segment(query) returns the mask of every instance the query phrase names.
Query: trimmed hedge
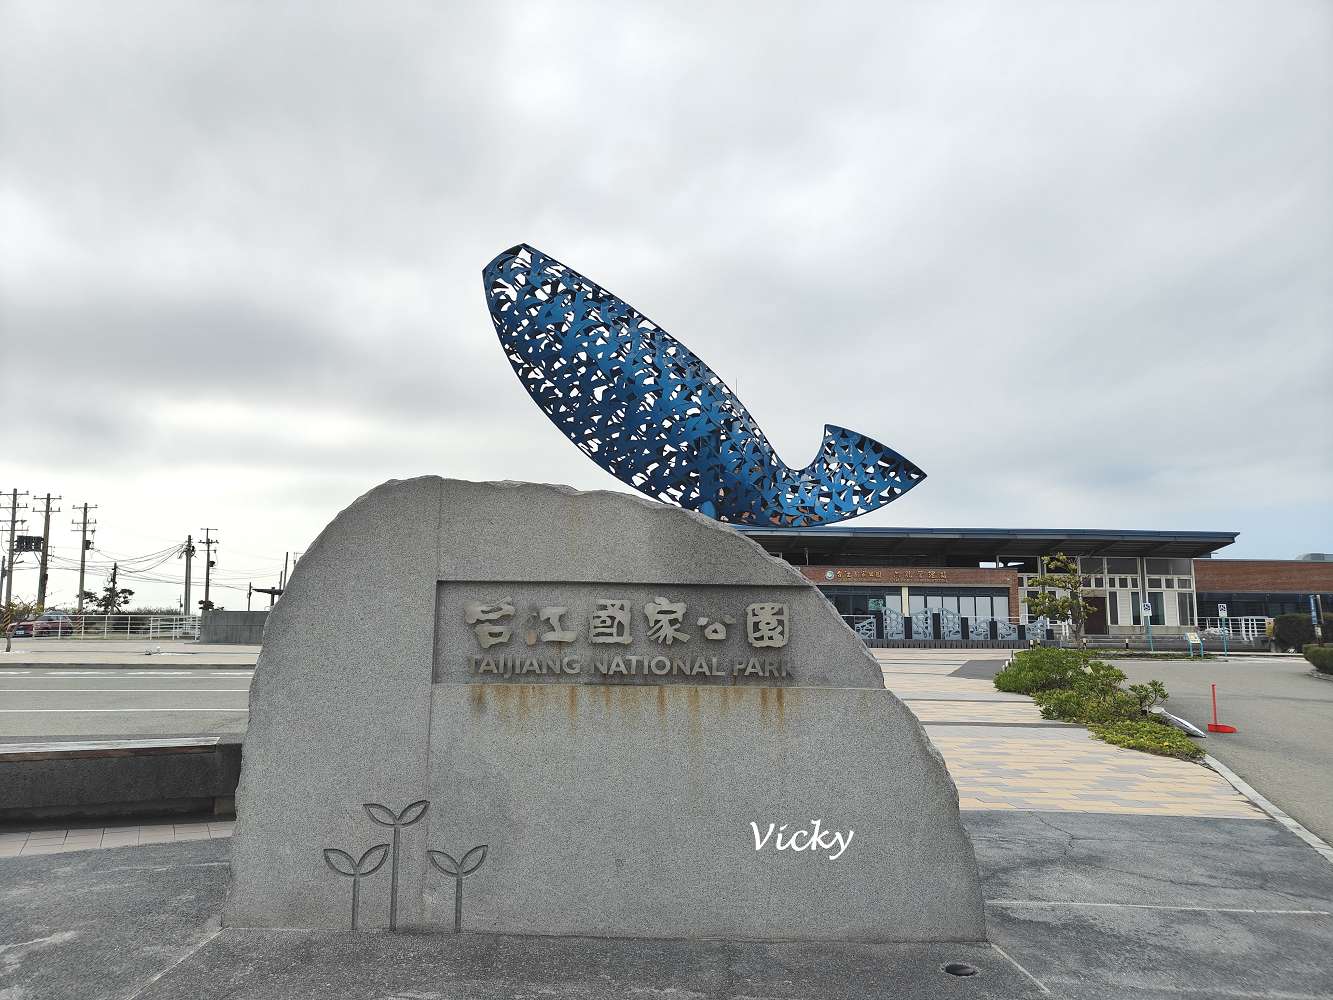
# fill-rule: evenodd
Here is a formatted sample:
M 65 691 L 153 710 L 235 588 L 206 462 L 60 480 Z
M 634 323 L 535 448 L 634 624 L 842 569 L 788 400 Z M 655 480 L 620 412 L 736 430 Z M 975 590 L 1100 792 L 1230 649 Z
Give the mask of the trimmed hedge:
M 1092 661 L 1085 651 L 1054 647 L 1037 647 L 1015 653 L 1010 665 L 996 675 L 994 685 L 999 691 L 1031 695 L 1041 691 L 1064 689 L 1073 687 Z
M 1333 674 L 1333 645 L 1321 645 L 1309 644 L 1303 647 L 1303 655 L 1320 673 Z
M 1315 642 L 1314 625 L 1308 612 L 1283 614 L 1273 619 L 1273 638 L 1281 649 L 1300 649 Z M 1326 642 L 1333 634 L 1333 617 L 1325 615 L 1322 620 L 1322 627 Z

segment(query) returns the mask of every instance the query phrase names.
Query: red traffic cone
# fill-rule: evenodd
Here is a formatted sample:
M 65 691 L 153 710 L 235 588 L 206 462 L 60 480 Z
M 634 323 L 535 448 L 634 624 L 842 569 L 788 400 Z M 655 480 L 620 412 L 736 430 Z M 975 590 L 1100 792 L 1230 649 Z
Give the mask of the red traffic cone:
M 1230 725 L 1222 724 L 1217 721 L 1217 708 L 1216 685 L 1215 683 L 1211 685 L 1212 693 L 1213 721 L 1207 725 L 1208 732 L 1225 733 L 1235 733 L 1238 731 L 1236 727 Z

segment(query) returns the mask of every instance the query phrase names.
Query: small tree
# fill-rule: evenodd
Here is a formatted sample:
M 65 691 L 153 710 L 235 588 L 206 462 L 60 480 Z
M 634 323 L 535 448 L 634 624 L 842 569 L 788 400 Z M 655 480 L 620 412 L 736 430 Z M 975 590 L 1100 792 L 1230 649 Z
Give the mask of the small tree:
M 1040 592 L 1027 598 L 1029 618 L 1045 617 L 1053 621 L 1069 622 L 1073 632 L 1075 645 L 1080 648 L 1084 645 L 1084 631 L 1087 618 L 1095 608 L 1083 598 L 1084 581 L 1077 564 L 1077 560 L 1062 553 L 1055 553 L 1044 560 L 1041 574 L 1031 579 L 1029 587 L 1042 588 Z
M 113 567 L 105 587 L 101 595 L 94 595 L 90 592 L 85 592 L 85 601 L 91 600 L 93 604 L 101 613 L 109 615 L 118 613 L 134 592 L 132 589 L 118 588 L 118 564 L 113 563 Z
M 3 629 L 5 640 L 5 652 L 11 651 L 11 626 L 17 623 L 37 616 L 40 612 L 35 603 L 19 599 L 4 603 L 0 603 L 0 625 Z

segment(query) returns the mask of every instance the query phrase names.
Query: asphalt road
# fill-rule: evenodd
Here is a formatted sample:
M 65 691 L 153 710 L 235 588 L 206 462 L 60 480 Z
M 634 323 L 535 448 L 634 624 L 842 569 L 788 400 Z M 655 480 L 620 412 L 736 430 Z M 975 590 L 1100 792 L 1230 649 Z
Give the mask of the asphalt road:
M 32 665 L 16 669 L 0 669 L 0 742 L 24 742 L 73 738 L 194 736 L 244 733 L 248 722 L 247 703 L 253 668 L 194 670 L 148 669 L 129 667 L 56 668 Z
M 1302 658 L 1237 658 L 1190 662 L 1186 660 L 1155 661 L 1117 659 L 1113 661 L 1134 683 L 1155 677 L 1162 680 L 1171 694 L 1166 709 L 1204 729 L 1211 718 L 1210 684 L 1217 683 L 1219 721 L 1238 727 L 1237 734 L 1211 734 L 1203 743 L 1206 751 L 1233 770 L 1265 796 L 1327 842 L 1333 843 L 1333 681 L 1310 676 L 1310 665 Z

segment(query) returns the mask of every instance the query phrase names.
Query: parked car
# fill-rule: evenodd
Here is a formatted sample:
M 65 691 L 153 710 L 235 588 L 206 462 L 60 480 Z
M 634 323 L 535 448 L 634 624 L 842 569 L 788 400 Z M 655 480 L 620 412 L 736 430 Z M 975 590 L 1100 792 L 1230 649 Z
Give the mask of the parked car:
M 28 619 L 11 624 L 7 630 L 12 637 L 39 637 L 71 635 L 77 630 L 76 621 L 69 615 L 59 612 L 45 612 L 35 618 Z

